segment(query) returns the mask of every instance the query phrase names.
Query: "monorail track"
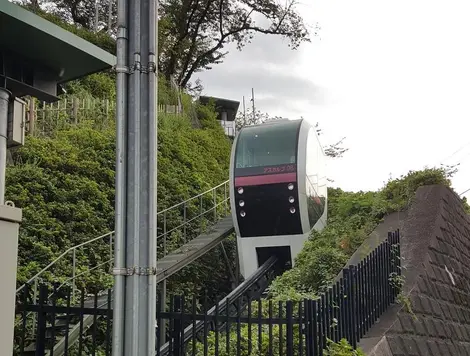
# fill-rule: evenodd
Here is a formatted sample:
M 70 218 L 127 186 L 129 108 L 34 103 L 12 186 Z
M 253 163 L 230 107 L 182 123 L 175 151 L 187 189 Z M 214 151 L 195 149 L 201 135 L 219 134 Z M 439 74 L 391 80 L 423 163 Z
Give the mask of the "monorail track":
M 249 277 L 229 294 L 217 303 L 218 304 L 207 311 L 208 316 L 225 313 L 231 316 L 239 315 L 245 310 L 249 302 L 261 297 L 272 280 L 276 275 L 276 268 L 278 260 L 276 256 L 272 256 Z M 185 328 L 183 333 L 183 343 L 187 343 L 192 339 L 197 337 L 204 327 L 204 321 L 200 320 L 195 323 Z M 171 342 L 169 341 L 159 347 L 159 342 L 157 342 L 156 356 L 165 356 L 169 355 L 171 348 Z M 210 328 L 211 331 L 215 329 L 215 326 L 212 322 Z M 223 324 L 220 324 L 217 329 L 225 328 Z M 157 325 L 162 325 L 160 318 Z

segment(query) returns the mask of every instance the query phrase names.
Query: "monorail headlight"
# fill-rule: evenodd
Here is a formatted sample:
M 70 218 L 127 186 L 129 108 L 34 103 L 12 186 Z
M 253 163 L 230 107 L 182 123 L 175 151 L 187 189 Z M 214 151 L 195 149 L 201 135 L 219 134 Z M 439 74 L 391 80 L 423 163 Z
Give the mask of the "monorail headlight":
M 294 197 L 290 196 L 289 199 L 289 201 L 291 204 L 294 203 L 295 200 Z
M 246 215 L 245 211 L 241 210 L 243 211 L 240 211 L 240 215 L 241 217 L 245 217 Z
M 296 209 L 293 207 L 290 208 L 290 213 L 293 214 L 296 212 Z
M 289 190 L 293 190 L 294 188 L 294 184 L 293 183 L 289 183 L 287 187 L 288 187 Z
M 239 194 L 243 194 L 244 190 L 243 187 L 239 187 L 237 191 L 238 191 Z
M 239 206 L 242 207 L 245 205 L 245 202 L 242 200 L 239 201 Z

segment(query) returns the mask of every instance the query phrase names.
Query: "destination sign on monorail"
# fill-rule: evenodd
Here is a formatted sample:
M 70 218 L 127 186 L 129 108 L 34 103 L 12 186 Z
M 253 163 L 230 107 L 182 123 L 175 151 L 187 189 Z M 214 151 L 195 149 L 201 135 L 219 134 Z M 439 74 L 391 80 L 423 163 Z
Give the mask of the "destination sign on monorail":
M 237 168 L 235 170 L 235 176 L 240 177 L 246 176 L 263 175 L 277 174 L 288 173 L 295 173 L 297 170 L 296 164 L 282 164 L 284 165 L 264 166 L 253 167 Z

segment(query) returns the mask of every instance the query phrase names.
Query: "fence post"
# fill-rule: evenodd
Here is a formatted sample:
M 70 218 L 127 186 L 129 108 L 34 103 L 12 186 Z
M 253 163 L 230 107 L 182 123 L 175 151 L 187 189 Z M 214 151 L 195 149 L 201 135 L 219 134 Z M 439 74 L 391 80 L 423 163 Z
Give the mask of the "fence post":
M 31 336 L 35 337 L 37 322 L 37 318 L 36 313 L 33 313 L 32 319 L 32 323 Z M 37 302 L 38 284 L 38 280 L 36 277 L 34 281 L 33 300 L 33 304 L 36 304 Z
M 293 351 L 294 347 L 293 342 L 293 308 L 292 301 L 287 301 L 286 304 L 287 329 L 286 334 L 287 339 L 286 342 L 286 355 L 289 356 L 293 356 Z M 299 317 L 301 317 L 300 314 Z
M 352 334 L 353 334 L 351 325 L 352 325 L 351 321 L 352 317 L 351 309 L 351 281 L 350 270 L 347 268 L 343 269 L 344 287 L 344 319 L 345 325 L 344 332 L 344 336 L 352 346 Z
M 74 247 L 73 251 L 72 266 L 72 298 L 76 297 L 75 296 L 76 286 L 75 282 L 76 274 L 76 250 Z
M 35 109 L 35 102 L 34 97 L 30 97 L 29 104 L 29 134 L 32 136 L 34 136 L 35 132 L 35 118 L 36 114 Z
M 203 220 L 204 216 L 203 211 L 203 199 L 201 194 L 200 199 L 200 209 L 199 213 L 200 217 L 200 234 L 204 233 L 203 232 Z
M 227 216 L 228 215 L 227 202 L 227 183 L 224 183 L 224 216 Z
M 352 340 L 351 345 L 355 350 L 357 347 L 357 319 L 358 321 L 357 314 L 357 271 L 356 266 L 351 265 L 350 267 L 350 284 L 349 282 L 350 289 L 350 293 L 351 301 L 350 305 L 351 309 L 351 322 Z
M 184 202 L 183 207 L 184 211 L 183 212 L 183 220 L 184 218 L 183 227 L 183 241 L 186 242 L 187 223 L 187 209 L 186 202 Z
M 218 222 L 217 221 L 217 207 L 216 192 L 216 188 L 214 188 L 213 190 L 213 194 L 214 210 L 214 223 Z
M 36 351 L 35 356 L 45 356 L 46 331 L 46 314 L 43 308 L 47 303 L 48 289 L 46 285 L 41 285 L 39 290 L 38 315 L 38 321 L 36 339 Z
M 74 120 L 74 124 L 77 124 L 78 122 L 78 117 L 79 103 L 79 99 L 75 97 L 74 96 L 72 103 L 72 115 Z
M 175 304 L 174 305 L 174 315 L 172 316 L 174 319 L 172 334 L 172 338 L 174 339 L 174 344 L 173 342 L 174 347 L 172 355 L 177 356 L 183 356 L 181 345 L 181 337 L 183 326 L 183 321 L 177 315 L 181 315 L 182 308 L 181 307 L 181 296 L 176 296 L 174 300 Z

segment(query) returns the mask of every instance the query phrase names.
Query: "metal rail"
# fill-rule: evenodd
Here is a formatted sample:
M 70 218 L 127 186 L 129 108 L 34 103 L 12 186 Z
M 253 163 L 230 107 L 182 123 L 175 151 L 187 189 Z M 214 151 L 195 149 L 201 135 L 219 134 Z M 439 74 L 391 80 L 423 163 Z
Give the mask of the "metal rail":
M 209 215 L 213 218 L 214 225 L 220 215 L 225 216 L 229 214 L 229 181 L 227 180 L 220 184 L 193 197 L 162 210 L 157 213 L 157 222 L 161 222 L 160 234 L 157 233 L 157 241 L 161 242 L 160 248 L 164 254 L 158 258 L 161 259 L 197 236 L 197 234 L 188 240 L 188 235 L 191 230 L 187 228 L 192 223 L 194 224 L 198 219 L 201 232 L 203 219 Z M 42 280 L 42 277 L 61 261 L 70 258 L 71 260 L 72 269 L 70 277 L 60 280 L 60 284 L 56 291 L 66 285 L 71 285 L 72 289 L 72 296 L 75 296 L 76 288 L 76 279 L 109 264 L 108 270 L 103 269 L 103 273 L 106 273 L 113 268 L 114 252 L 113 246 L 114 238 L 114 231 L 112 231 L 94 238 L 69 248 L 42 269 L 16 290 L 17 293 L 23 290 L 26 285 L 32 285 L 33 302 L 37 302 L 39 284 Z M 81 249 L 90 248 L 100 246 L 90 246 L 94 243 L 98 244 L 102 247 L 102 243 L 109 245 L 109 259 L 99 263 L 94 267 L 85 266 L 81 267 L 77 266 L 78 259 L 78 255 Z M 179 245 L 172 244 L 172 249 L 167 249 L 167 241 L 171 233 L 176 231 L 180 231 L 183 238 Z M 167 228 L 167 222 L 169 214 L 173 214 L 179 217 L 184 221 L 171 229 Z M 198 203 L 199 212 L 194 216 L 188 216 L 188 210 Z M 34 335 L 36 325 L 35 314 L 31 314 L 33 319 L 31 333 Z M 210 200 L 211 206 L 204 209 L 204 198 L 207 202 Z
M 183 245 L 187 240 L 187 231 L 186 227 L 193 221 L 200 220 L 209 213 L 213 213 L 214 220 L 217 220 L 218 213 L 218 209 L 222 208 L 226 216 L 229 210 L 228 180 L 206 191 L 184 201 L 176 204 L 157 213 L 157 222 L 159 218 L 163 219 L 163 232 L 157 235 L 157 239 L 164 238 L 163 245 L 164 253 L 163 257 L 170 253 L 166 248 L 168 235 L 177 230 L 183 230 Z M 16 290 L 17 293 L 24 289 L 27 284 L 29 285 L 39 280 L 49 270 L 60 261 L 71 255 L 72 263 L 72 276 L 66 282 L 73 281 L 79 276 L 90 272 L 98 267 L 96 266 L 77 274 L 77 251 L 82 248 L 88 246 L 92 243 L 101 240 L 108 240 L 109 250 L 109 260 L 100 264 L 102 265 L 109 263 L 112 269 L 113 251 L 114 231 L 112 231 L 69 248 L 42 269 Z M 167 230 L 167 219 L 169 214 L 176 210 L 182 209 L 183 215 L 183 222 L 172 229 Z M 199 212 L 195 217 L 188 218 L 187 211 L 190 204 L 199 199 Z M 203 207 L 203 198 L 211 195 L 213 205 L 204 211 Z M 223 188 L 224 196 L 222 201 L 217 201 L 218 190 Z M 72 286 L 75 291 L 75 282 Z
M 243 310 L 253 298 L 259 297 L 266 289 L 269 285 L 269 274 L 274 268 L 278 260 L 276 256 L 272 256 L 249 277 L 229 294 L 221 300 L 207 312 L 207 315 L 215 315 L 217 309 L 218 313 L 226 312 L 227 307 L 234 307 L 239 313 Z M 195 328 L 193 324 L 185 328 L 183 338 L 185 344 L 204 327 L 204 321 L 199 320 L 195 324 Z M 160 347 L 160 351 L 155 353 L 161 356 L 167 355 L 170 351 L 170 343 L 169 341 Z M 243 298 L 240 303 L 241 310 L 238 310 L 238 299 Z M 255 290 L 253 290 L 254 287 L 259 287 Z M 226 313 L 230 313 L 229 309 Z
M 183 267 L 194 261 L 196 259 L 209 251 L 217 245 L 233 231 L 233 226 L 231 229 L 227 229 L 212 241 L 199 248 L 191 254 L 187 254 L 183 260 L 179 263 L 176 263 L 174 268 L 172 268 L 157 274 L 157 283 L 161 282 Z M 57 341 L 54 347 L 54 355 L 61 356 L 65 353 L 65 346 L 67 342 L 70 348 L 78 339 L 80 335 L 78 332 L 78 324 L 75 324 L 68 333 L 68 337 L 63 336 L 60 340 Z M 96 318 L 96 315 L 86 315 L 81 322 L 82 326 L 87 328 L 91 326 Z M 107 307 L 107 301 L 108 303 L 107 295 L 103 294 L 98 299 L 98 308 Z M 111 296 L 111 301 L 114 301 L 114 290 Z M 263 284 L 263 290 L 267 287 L 267 283 L 265 287 Z M 89 299 L 84 302 L 90 301 L 92 299 Z M 223 223 L 224 219 L 220 222 Z M 225 218 L 228 219 L 232 218 Z

